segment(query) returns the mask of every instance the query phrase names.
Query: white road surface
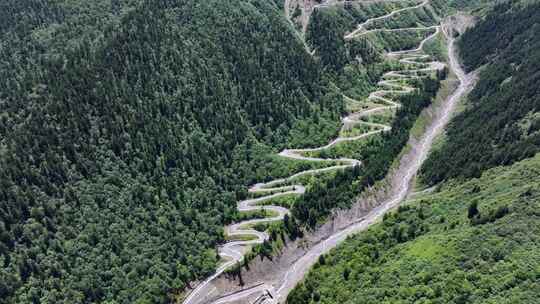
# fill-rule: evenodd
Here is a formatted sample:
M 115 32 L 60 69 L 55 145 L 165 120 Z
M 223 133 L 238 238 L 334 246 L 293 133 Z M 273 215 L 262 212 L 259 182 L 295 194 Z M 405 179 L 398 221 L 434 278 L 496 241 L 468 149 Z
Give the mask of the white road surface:
M 251 289 L 242 291 L 215 301 L 213 304 L 221 304 L 239 300 L 249 296 L 270 292 L 274 298 L 266 298 L 264 303 L 284 303 L 288 292 L 294 288 L 320 256 L 335 247 L 350 235 L 365 229 L 380 219 L 382 215 L 400 203 L 409 192 L 409 185 L 426 158 L 434 139 L 443 129 L 450 119 L 456 104 L 472 85 L 473 78 L 462 70 L 457 58 L 453 39 L 448 38 L 449 43 L 450 67 L 457 76 L 460 82 L 459 88 L 452 94 L 444 104 L 440 115 L 428 129 L 415 148 L 417 152 L 408 163 L 400 182 L 392 192 L 393 196 L 387 201 L 381 204 L 366 216 L 311 248 L 307 253 L 295 262 L 283 276 L 278 285 L 261 284 Z M 266 210 L 274 213 L 275 217 L 244 221 L 226 227 L 226 234 L 231 237 L 238 236 L 250 236 L 254 239 L 234 241 L 222 245 L 219 249 L 220 256 L 227 259 L 214 274 L 198 285 L 182 303 L 186 304 L 201 304 L 212 282 L 230 267 L 243 260 L 246 247 L 262 243 L 269 238 L 268 234 L 250 228 L 252 224 L 280 221 L 290 212 L 286 208 L 271 205 L 261 206 L 263 202 L 280 196 L 293 194 L 302 195 L 306 188 L 300 184 L 293 184 L 296 178 L 303 175 L 318 174 L 326 171 L 342 169 L 362 164 L 359 160 L 340 158 L 335 160 L 337 165 L 326 168 L 302 171 L 289 177 L 255 185 L 250 188 L 249 192 L 269 195 L 237 202 L 239 212 L 258 210 Z M 422 53 L 423 45 L 441 32 L 441 26 L 401 29 L 402 30 L 422 30 L 435 29 L 434 33 L 424 39 L 416 49 L 388 53 L 387 55 L 416 68 L 398 71 L 391 71 L 385 74 L 379 83 L 380 89 L 370 94 L 367 100 L 376 101 L 382 105 L 350 114 L 342 119 L 343 128 L 349 128 L 354 125 L 365 124 L 377 130 L 352 137 L 339 137 L 322 147 L 306 149 L 287 149 L 278 154 L 282 157 L 318 162 L 329 160 L 306 156 L 306 153 L 327 149 L 341 142 L 359 140 L 372 135 L 390 130 L 390 126 L 365 122 L 362 118 L 385 111 L 392 110 L 401 106 L 393 97 L 411 92 L 416 89 L 404 84 L 402 80 L 417 78 L 419 74 L 433 72 L 444 68 L 446 64 L 439 62 L 424 62 L 430 57 Z M 427 0 L 418 5 L 397 10 L 384 16 L 371 19 L 360 25 L 359 29 L 346 36 L 347 40 L 369 33 L 363 27 L 373 21 L 391 17 L 400 12 L 421 7 L 430 2 Z

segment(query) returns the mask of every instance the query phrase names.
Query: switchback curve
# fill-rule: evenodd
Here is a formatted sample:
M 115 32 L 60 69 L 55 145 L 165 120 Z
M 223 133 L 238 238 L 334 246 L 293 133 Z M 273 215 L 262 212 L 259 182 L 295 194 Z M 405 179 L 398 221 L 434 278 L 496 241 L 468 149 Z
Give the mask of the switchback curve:
M 232 241 L 218 247 L 219 255 L 226 260 L 217 270 L 214 274 L 201 283 L 188 295 L 182 304 L 200 304 L 210 283 L 233 266 L 243 261 L 246 250 L 251 246 L 262 243 L 269 239 L 269 234 L 250 228 L 256 224 L 273 222 L 281 220 L 291 212 L 287 209 L 279 206 L 259 204 L 277 197 L 288 195 L 301 195 L 306 192 L 304 185 L 292 183 L 300 176 L 317 174 L 362 165 L 359 160 L 343 158 L 333 159 L 337 165 L 320 169 L 307 170 L 295 174 L 288 177 L 254 185 L 248 191 L 253 194 L 262 194 L 263 196 L 238 202 L 237 207 L 240 212 L 264 210 L 276 215 L 268 218 L 249 220 L 234 224 L 226 227 L 225 232 L 230 239 L 237 237 L 248 237 L 253 239 Z M 391 129 L 389 125 L 376 124 L 364 121 L 365 117 L 386 111 L 393 111 L 401 106 L 395 96 L 413 92 L 416 89 L 403 81 L 424 77 L 426 73 L 432 73 L 445 67 L 445 63 L 437 62 L 424 62 L 430 56 L 422 53 L 424 44 L 438 35 L 441 29 L 439 25 L 422 28 L 403 28 L 398 30 L 424 30 L 435 29 L 435 31 L 423 40 L 417 48 L 410 50 L 391 52 L 385 55 L 409 66 L 416 66 L 416 68 L 386 72 L 378 84 L 382 88 L 370 94 L 367 100 L 378 102 L 381 105 L 368 109 L 352 113 L 342 119 L 342 130 L 348 129 L 355 125 L 365 125 L 376 129 L 358 136 L 346 137 L 339 137 L 322 147 L 302 149 L 286 149 L 279 153 L 280 157 L 317 162 L 329 161 L 329 159 L 310 157 L 304 154 L 330 148 L 342 142 L 360 140 Z M 427 0 L 421 4 L 408 8 L 403 8 L 383 16 L 370 19 L 360 25 L 359 29 L 347 35 L 344 39 L 351 39 L 365 35 L 372 31 L 363 30 L 363 25 L 368 24 L 374 20 L 389 18 L 399 12 L 420 7 L 430 2 Z M 213 304 L 225 303 L 256 292 L 252 289 L 251 292 L 236 293 L 234 299 L 221 298 Z M 257 290 L 271 287 L 264 285 L 258 285 Z

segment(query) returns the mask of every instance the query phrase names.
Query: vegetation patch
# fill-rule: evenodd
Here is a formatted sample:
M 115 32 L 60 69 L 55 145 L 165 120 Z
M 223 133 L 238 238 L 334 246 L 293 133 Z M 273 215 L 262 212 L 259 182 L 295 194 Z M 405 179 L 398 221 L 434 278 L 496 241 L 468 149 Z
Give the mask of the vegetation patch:
M 429 237 L 420 237 L 417 241 L 413 243 L 406 249 L 408 255 L 415 259 L 418 258 L 422 258 L 427 260 L 436 261 L 443 258 L 446 255 L 452 255 L 453 251 L 452 244 L 445 239 L 440 239 Z
M 421 195 L 401 207 L 395 212 L 385 215 L 382 222 L 349 239 L 318 262 L 303 282 L 292 291 L 287 300 L 288 304 L 309 303 L 346 303 L 352 299 L 366 303 L 417 303 L 422 302 L 445 303 L 535 303 L 540 296 L 540 287 L 538 279 L 540 275 L 540 190 L 540 153 L 533 158 L 522 161 L 510 167 L 500 167 L 488 171 L 480 178 L 463 182 L 453 181 L 440 186 L 438 191 Z M 490 220 L 478 225 L 469 219 L 476 216 L 469 206 L 476 201 L 479 214 L 489 215 Z M 503 216 L 490 216 L 505 208 L 511 211 Z
M 432 185 L 444 180 L 457 177 L 462 178 L 478 177 L 486 169 L 501 165 L 507 165 L 532 156 L 540 150 L 540 123 L 526 124 L 526 131 L 523 122 L 540 111 L 540 97 L 538 88 L 540 65 L 540 40 L 536 32 L 536 26 L 540 21 L 540 15 L 535 13 L 540 9 L 540 3 L 534 2 L 522 7 L 518 2 L 505 2 L 495 7 L 491 13 L 475 27 L 464 33 L 459 43 L 460 49 L 468 51 L 460 53 L 469 72 L 483 66 L 479 75 L 480 79 L 473 91 L 469 94 L 467 107 L 453 119 L 446 133 L 446 141 L 428 159 L 422 171 L 422 178 L 425 183 Z

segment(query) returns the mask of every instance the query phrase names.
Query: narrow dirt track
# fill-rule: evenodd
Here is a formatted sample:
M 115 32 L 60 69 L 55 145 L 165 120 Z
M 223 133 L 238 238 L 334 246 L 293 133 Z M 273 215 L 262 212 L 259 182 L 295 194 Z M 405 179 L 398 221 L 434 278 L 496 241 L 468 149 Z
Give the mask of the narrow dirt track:
M 450 67 L 457 76 L 461 85 L 449 98 L 443 106 L 442 113 L 427 130 L 415 148 L 417 152 L 405 169 L 400 184 L 395 187 L 389 200 L 381 204 L 366 216 L 311 248 L 306 254 L 296 261 L 276 285 L 262 284 L 220 299 L 212 303 L 218 304 L 236 301 L 256 293 L 270 292 L 275 298 L 265 297 L 266 303 L 284 302 L 288 293 L 303 277 L 320 256 L 336 246 L 348 236 L 365 229 L 379 219 L 384 213 L 393 208 L 406 197 L 409 191 L 409 185 L 425 159 L 436 135 L 440 133 L 449 120 L 457 102 L 473 83 L 471 76 L 465 74 L 459 64 L 455 53 L 453 40 L 449 38 Z M 359 160 L 340 158 L 334 160 L 338 164 L 326 168 L 302 171 L 289 177 L 255 185 L 249 189 L 249 193 L 268 194 L 257 198 L 238 202 L 238 210 L 241 212 L 257 210 L 266 210 L 275 214 L 275 217 L 245 221 L 226 227 L 226 233 L 229 237 L 248 236 L 253 239 L 228 242 L 219 248 L 219 255 L 228 261 L 222 264 L 215 273 L 197 286 L 182 303 L 186 304 L 202 304 L 201 300 L 209 291 L 211 283 L 233 265 L 243 260 L 246 249 L 253 245 L 262 243 L 270 237 L 267 233 L 257 231 L 251 228 L 253 224 L 272 222 L 282 220 L 289 210 L 279 206 L 260 206 L 262 202 L 284 195 L 301 195 L 306 191 L 302 184 L 294 184 L 294 180 L 300 176 L 318 174 L 323 172 L 361 165 Z M 420 78 L 446 66 L 440 62 L 424 62 L 429 56 L 422 53 L 423 45 L 441 32 L 441 26 L 405 29 L 400 30 L 435 29 L 435 32 L 423 40 L 417 48 L 405 51 L 391 52 L 386 55 L 418 68 L 387 72 L 379 83 L 380 89 L 370 94 L 368 100 L 379 102 L 381 105 L 365 110 L 353 113 L 342 119 L 344 129 L 356 125 L 364 124 L 378 129 L 353 137 L 339 137 L 323 147 L 304 149 L 287 149 L 278 154 L 282 157 L 318 162 L 329 160 L 305 156 L 306 153 L 327 149 L 341 142 L 358 140 L 390 130 L 390 126 L 370 123 L 363 121 L 366 117 L 385 111 L 390 111 L 400 107 L 399 101 L 391 99 L 393 96 L 413 92 L 415 88 L 403 84 L 403 80 Z M 422 5 L 401 9 L 386 15 L 368 20 L 363 24 L 391 17 L 400 11 L 416 8 L 425 5 L 423 1 Z M 368 32 L 356 32 L 352 37 L 360 37 Z

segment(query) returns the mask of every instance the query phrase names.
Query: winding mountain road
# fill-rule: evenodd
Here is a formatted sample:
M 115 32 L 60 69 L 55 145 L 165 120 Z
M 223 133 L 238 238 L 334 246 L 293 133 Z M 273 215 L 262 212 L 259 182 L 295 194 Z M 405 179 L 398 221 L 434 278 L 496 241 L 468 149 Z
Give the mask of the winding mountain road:
M 385 15 L 378 17 L 372 18 L 367 20 L 363 23 L 358 25 L 357 29 L 345 36 L 345 40 L 349 40 L 364 34 L 368 31 L 368 26 L 373 23 L 373 22 L 390 18 L 400 13 L 407 11 L 421 8 L 429 4 L 430 0 L 423 0 L 420 4 L 395 10 Z M 374 29 L 370 31 L 384 31 L 389 29 Z M 421 28 L 415 28 L 418 29 L 423 29 Z M 392 29 L 395 30 L 400 30 L 398 29 Z
M 405 199 L 410 189 L 410 183 L 427 157 L 429 151 L 436 136 L 441 133 L 444 128 L 448 123 L 457 104 L 474 83 L 474 76 L 465 74 L 459 63 L 455 50 L 454 39 L 449 39 L 449 58 L 451 70 L 455 73 L 458 78 L 460 83 L 458 89 L 451 95 L 443 106 L 442 115 L 430 126 L 420 141 L 416 153 L 408 165 L 405 175 L 403 176 L 395 194 L 387 201 L 381 204 L 362 219 L 330 237 L 311 248 L 303 257 L 296 261 L 289 271 L 286 274 L 279 287 L 274 295 L 274 299 L 279 303 L 284 303 L 288 294 L 302 279 L 307 272 L 315 263 L 320 255 L 327 253 L 329 250 L 335 247 L 349 236 L 366 229 L 380 219 L 385 213 L 394 208 L 403 200 Z
M 450 69 L 458 76 L 460 84 L 458 88 L 441 107 L 441 114 L 435 117 L 433 122 L 413 149 L 415 153 L 402 170 L 403 174 L 398 185 L 391 191 L 391 198 L 381 204 L 364 217 L 312 247 L 290 267 L 277 284 L 263 284 L 216 300 L 212 304 L 221 304 L 239 300 L 257 293 L 270 293 L 272 297 L 265 297 L 261 303 L 284 303 L 288 293 L 303 277 L 320 256 L 336 246 L 348 236 L 365 229 L 381 218 L 383 214 L 393 208 L 406 197 L 409 192 L 411 182 L 426 158 L 434 139 L 443 129 L 450 119 L 457 102 L 473 84 L 473 77 L 465 74 L 458 61 L 455 50 L 454 40 L 448 37 Z M 306 170 L 285 178 L 255 185 L 248 189 L 250 193 L 263 195 L 263 196 L 238 202 L 238 210 L 242 212 L 260 210 L 270 211 L 275 216 L 268 218 L 249 220 L 227 226 L 225 231 L 229 238 L 243 237 L 243 240 L 232 241 L 219 247 L 219 254 L 225 261 L 214 274 L 201 283 L 188 295 L 182 304 L 201 304 L 212 282 L 229 268 L 243 260 L 245 252 L 253 245 L 260 244 L 269 238 L 268 234 L 250 228 L 255 224 L 279 221 L 290 213 L 288 209 L 278 206 L 259 204 L 277 197 L 287 195 L 302 195 L 305 191 L 305 187 L 295 182 L 298 177 L 361 165 L 359 160 L 343 158 L 334 159 L 337 165 L 321 169 Z M 323 147 L 304 149 L 287 149 L 278 154 L 282 157 L 317 162 L 329 160 L 320 158 L 305 156 L 306 153 L 327 149 L 342 142 L 359 140 L 383 132 L 390 131 L 390 126 L 363 121 L 369 116 L 386 111 L 391 111 L 401 106 L 396 99 L 396 95 L 406 94 L 416 90 L 404 81 L 423 77 L 445 67 L 444 63 L 434 61 L 425 62 L 430 56 L 422 53 L 425 43 L 438 35 L 442 29 L 440 25 L 431 27 L 402 29 L 401 30 L 435 29 L 433 33 L 423 40 L 417 48 L 411 50 L 391 52 L 386 55 L 415 68 L 386 72 L 378 84 L 381 89 L 371 93 L 367 99 L 378 104 L 368 109 L 352 113 L 342 119 L 343 129 L 347 130 L 356 125 L 365 125 L 376 129 L 357 136 L 347 137 L 339 137 Z M 426 0 L 422 4 L 407 8 L 400 9 L 386 15 L 368 20 L 355 31 L 348 35 L 350 39 L 364 35 L 369 31 L 361 30 L 363 26 L 373 21 L 392 17 L 399 12 L 420 7 L 430 1 Z

